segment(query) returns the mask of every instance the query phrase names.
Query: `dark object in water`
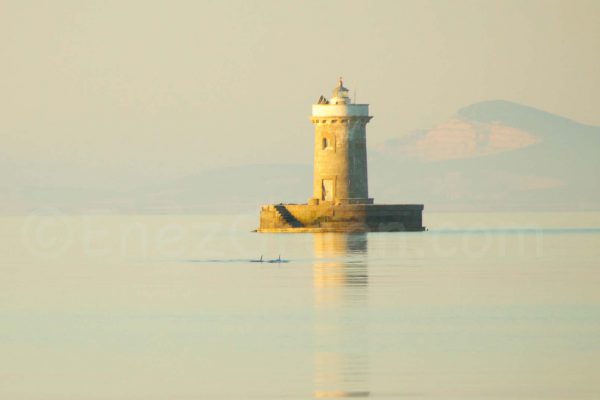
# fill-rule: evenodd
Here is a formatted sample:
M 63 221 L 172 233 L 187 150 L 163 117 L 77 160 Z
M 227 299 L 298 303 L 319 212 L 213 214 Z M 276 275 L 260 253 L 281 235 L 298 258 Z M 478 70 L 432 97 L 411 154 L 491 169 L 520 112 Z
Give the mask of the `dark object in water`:
M 261 263 L 265 261 L 263 261 L 263 257 L 261 254 L 260 259 L 256 260 L 250 260 L 250 262 Z
M 290 261 L 288 260 L 282 260 L 280 254 L 277 259 L 268 260 L 267 262 L 270 263 L 287 263 Z

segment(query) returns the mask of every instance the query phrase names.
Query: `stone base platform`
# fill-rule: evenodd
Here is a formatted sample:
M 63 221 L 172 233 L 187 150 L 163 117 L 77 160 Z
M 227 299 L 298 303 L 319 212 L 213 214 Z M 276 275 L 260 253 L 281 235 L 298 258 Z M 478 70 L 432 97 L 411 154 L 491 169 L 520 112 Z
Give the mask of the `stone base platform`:
M 278 204 L 261 206 L 259 232 L 288 232 L 292 233 L 309 232 L 386 232 L 409 231 L 423 231 L 422 219 L 423 205 L 343 204 L 339 205 L 327 204 Z

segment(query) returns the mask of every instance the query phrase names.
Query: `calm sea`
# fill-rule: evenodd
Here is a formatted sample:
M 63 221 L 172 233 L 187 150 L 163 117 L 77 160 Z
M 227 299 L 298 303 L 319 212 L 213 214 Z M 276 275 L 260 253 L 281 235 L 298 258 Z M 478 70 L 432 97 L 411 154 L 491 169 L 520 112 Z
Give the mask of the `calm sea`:
M 259 234 L 250 232 L 257 225 L 257 216 L 65 216 L 48 209 L 24 217 L 0 217 L 0 399 L 271 399 L 352 398 L 397 399 L 600 399 L 600 213 L 542 214 L 425 214 L 429 231 L 420 233 L 322 234 Z M 281 258 L 284 262 L 250 262 L 261 258 L 265 261 Z

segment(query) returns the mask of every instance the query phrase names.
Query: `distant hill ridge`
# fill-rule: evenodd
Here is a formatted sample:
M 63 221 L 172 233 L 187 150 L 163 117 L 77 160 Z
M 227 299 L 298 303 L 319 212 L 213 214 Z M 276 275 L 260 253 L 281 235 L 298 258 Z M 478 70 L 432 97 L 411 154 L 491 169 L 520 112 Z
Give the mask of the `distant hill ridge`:
M 416 192 L 425 196 L 424 202 L 434 208 L 457 210 L 576 210 L 600 209 L 600 156 L 600 127 L 586 125 L 530 107 L 502 100 L 477 103 L 459 110 L 454 118 L 431 129 L 403 136 L 400 140 L 392 140 L 378 147 L 373 159 L 374 181 L 388 170 L 398 170 L 396 177 L 404 185 L 395 185 L 388 181 L 383 187 L 385 200 L 404 195 L 413 200 Z
M 463 108 L 458 111 L 457 115 L 468 120 L 487 123 L 498 122 L 534 133 L 541 134 L 551 134 L 557 132 L 572 132 L 578 134 L 600 134 L 600 127 L 582 124 L 567 118 L 553 114 L 531 107 L 503 100 L 493 100 L 476 103 Z
M 378 203 L 425 203 L 425 211 L 553 211 L 600 210 L 600 127 L 587 125 L 531 107 L 503 100 L 493 100 L 473 104 L 459 110 L 454 117 L 430 129 L 399 135 L 382 143 L 371 145 L 369 149 L 369 173 L 370 193 Z M 307 159 L 307 165 L 247 165 L 209 170 L 164 184 L 137 189 L 106 191 L 87 194 L 85 188 L 40 187 L 23 181 L 23 187 L 5 192 L 11 197 L 0 198 L 3 213 L 22 212 L 49 205 L 67 211 L 83 212 L 99 208 L 117 212 L 148 213 L 236 213 L 255 212 L 261 203 L 306 202 L 312 186 L 312 167 Z

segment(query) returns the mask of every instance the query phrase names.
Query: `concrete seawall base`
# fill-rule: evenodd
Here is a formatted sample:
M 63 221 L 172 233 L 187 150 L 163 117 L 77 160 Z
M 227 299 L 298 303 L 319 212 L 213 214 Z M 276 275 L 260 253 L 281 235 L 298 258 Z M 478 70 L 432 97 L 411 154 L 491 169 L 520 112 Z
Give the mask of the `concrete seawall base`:
M 316 205 L 306 204 L 279 204 L 261 206 L 260 219 L 260 226 L 256 231 L 265 233 L 272 232 L 287 232 L 291 233 L 312 232 L 387 232 L 410 231 L 423 231 L 422 219 L 423 205 L 385 205 L 363 204 L 346 204 L 340 205 L 320 204 Z

